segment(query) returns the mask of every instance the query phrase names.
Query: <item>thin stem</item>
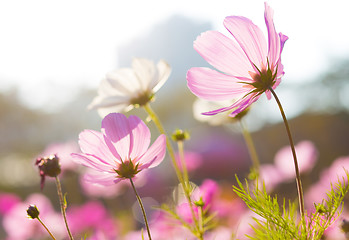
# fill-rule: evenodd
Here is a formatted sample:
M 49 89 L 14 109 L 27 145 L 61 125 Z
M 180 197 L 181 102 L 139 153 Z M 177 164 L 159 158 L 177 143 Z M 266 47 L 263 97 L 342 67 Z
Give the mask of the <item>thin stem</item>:
M 38 220 L 41 224 L 46 230 L 48 232 L 52 239 L 56 240 L 52 233 L 50 231 L 47 227 L 38 216 L 37 218 Z
M 146 111 L 156 126 L 160 132 L 161 134 L 165 134 L 166 138 L 166 144 L 168 152 L 172 161 L 172 164 L 175 170 L 177 176 L 181 184 L 182 182 L 183 184 L 183 178 L 180 170 L 176 161 L 174 151 L 171 144 L 170 140 L 165 131 L 158 117 L 149 104 L 147 104 L 143 106 Z
M 277 103 L 281 113 L 285 126 L 288 136 L 293 156 L 295 169 L 296 174 L 296 178 L 298 193 L 299 199 L 300 211 L 302 218 L 302 222 L 305 223 L 305 216 L 304 203 L 303 190 L 301 180 L 298 163 L 295 149 L 293 140 L 291 134 L 287 119 L 280 101 L 273 89 L 270 87 L 269 89 L 273 95 Z
M 71 240 L 75 240 L 74 239 L 70 231 L 67 220 L 66 215 L 66 210 L 65 212 L 66 206 L 64 202 L 61 186 L 58 176 L 55 177 L 56 181 L 57 191 L 59 197 L 61 210 L 64 220 L 69 237 Z
M 259 160 L 254 143 L 250 134 L 243 121 L 241 120 L 239 121 L 240 123 L 244 139 L 247 146 L 248 151 L 252 161 L 255 172 L 259 175 L 260 164 Z
M 172 161 L 172 164 L 175 170 L 177 177 L 183 188 L 185 196 L 188 202 L 195 225 L 196 229 L 200 232 L 199 227 L 197 218 L 196 218 L 191 199 L 189 190 L 189 186 L 188 184 L 188 189 L 184 181 L 182 174 L 178 166 L 175 156 L 173 148 L 171 144 L 170 139 L 164 129 L 158 117 L 149 104 L 148 103 L 142 106 L 144 107 L 144 108 L 156 126 L 160 132 L 160 133 L 165 135 L 166 137 L 166 143 L 168 152 Z
M 128 178 L 130 179 L 130 182 L 134 191 L 139 204 L 143 215 L 144 221 L 146 226 L 149 239 L 150 240 L 152 239 L 151 236 L 149 227 L 147 219 L 145 210 L 143 204 L 139 195 L 140 194 L 138 194 L 133 182 L 132 178 Z
M 199 225 L 200 229 L 199 233 L 200 235 L 199 234 L 199 239 L 203 240 L 204 227 L 203 212 L 203 206 L 200 206 L 199 209 Z
M 183 141 L 177 141 L 179 156 L 181 164 L 183 175 L 184 181 L 188 188 L 189 188 L 189 180 L 187 168 L 185 159 L 184 154 L 184 146 Z

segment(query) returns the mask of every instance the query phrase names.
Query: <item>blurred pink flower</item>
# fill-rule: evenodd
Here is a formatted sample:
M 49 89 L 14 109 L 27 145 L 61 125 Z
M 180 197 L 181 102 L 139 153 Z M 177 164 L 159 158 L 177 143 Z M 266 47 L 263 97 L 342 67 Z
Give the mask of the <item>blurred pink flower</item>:
M 340 217 L 339 217 L 325 230 L 324 235 L 326 240 L 347 240 L 349 237 L 349 233 L 345 233 L 342 229 L 342 226 L 345 221 L 347 225 L 348 224 L 349 214 L 348 212 L 344 210 L 344 213 L 343 211 Z
M 314 203 L 321 202 L 322 199 L 327 198 L 326 194 L 331 188 L 331 183 L 337 183 L 338 180 L 343 181 L 343 176 L 346 181 L 346 175 L 345 171 L 349 171 L 349 156 L 344 156 L 346 157 L 341 157 L 335 160 L 331 165 L 331 166 L 321 172 L 319 180 L 309 188 L 305 195 L 305 203 L 308 209 L 314 208 Z
M 10 193 L 0 193 L 0 215 L 3 215 L 8 213 L 12 208 L 13 207 L 21 201 L 19 197 L 17 195 Z
M 314 144 L 310 141 L 300 141 L 295 147 L 298 159 L 298 164 L 300 173 L 304 173 L 308 172 L 312 170 L 317 160 L 318 156 L 318 152 Z M 276 166 L 280 171 L 282 177 L 286 180 L 295 179 L 295 173 L 293 157 L 292 152 L 290 146 L 286 146 L 281 149 L 276 153 L 274 161 Z
M 22 239 L 20 240 L 33 239 L 46 239 L 49 235 L 39 222 L 35 219 L 28 219 L 26 210 L 30 204 L 35 204 L 38 208 L 40 212 L 39 216 L 41 219 L 54 235 L 58 239 L 63 239 L 67 237 L 66 232 L 61 214 L 57 212 L 55 212 L 48 198 L 41 194 L 32 194 L 23 202 L 21 202 L 12 207 L 10 211 L 4 216 L 3 223 L 4 228 L 7 234 L 8 239 L 15 240 Z
M 215 230 L 206 233 L 204 237 L 205 240 L 214 240 L 223 239 L 230 240 L 234 239 L 233 236 L 234 235 L 232 229 L 225 227 L 221 226 L 214 229 Z
M 267 192 L 270 192 L 278 185 L 283 182 L 283 177 L 281 171 L 276 167 L 272 164 L 263 164 L 260 166 L 260 170 L 259 175 L 260 173 L 259 180 L 263 181 L 265 188 Z M 262 189 L 262 185 L 259 185 L 260 189 Z
M 95 237 L 99 235 L 105 237 L 101 239 L 115 239 L 117 235 L 117 230 L 114 223 L 112 217 L 108 213 L 104 206 L 98 202 L 88 202 L 83 205 L 79 206 L 73 206 L 68 209 L 67 213 L 69 225 L 72 232 L 75 236 L 79 233 L 82 237 L 86 232 L 90 232 L 92 231 L 95 235 Z
M 213 207 L 213 200 L 218 196 L 220 189 L 219 190 L 219 185 L 214 181 L 210 179 L 205 179 L 202 184 L 193 191 L 191 195 L 191 199 L 194 203 L 202 200 L 204 204 L 203 209 L 208 212 L 210 208 Z M 180 199 L 178 206 L 176 207 L 176 211 L 178 215 L 182 217 L 186 222 L 191 223 L 193 222 L 192 215 L 188 202 L 183 198 L 184 199 Z M 193 209 L 196 215 L 197 213 L 198 215 L 199 209 L 200 208 L 193 204 Z
M 348 171 L 349 173 L 349 156 L 343 156 L 345 157 L 340 157 L 335 160 L 334 161 L 329 168 L 328 168 L 322 172 L 320 176 L 320 180 L 323 182 L 329 182 L 329 186 L 330 184 L 330 182 L 338 182 L 338 178 L 340 180 L 342 180 L 343 176 L 346 180 L 346 176 L 345 171 Z
M 91 182 L 107 186 L 120 182 L 122 180 L 136 177 L 137 173 L 145 169 L 154 167 L 161 163 L 164 158 L 166 151 L 166 138 L 164 134 L 160 135 L 152 145 L 148 149 L 150 142 L 150 131 L 143 121 L 136 116 L 130 116 L 128 119 L 125 115 L 118 113 L 111 113 L 102 120 L 102 132 L 90 130 L 86 130 L 80 133 L 79 138 L 79 143 L 82 153 L 73 153 L 72 155 L 76 162 L 93 169 L 99 174 L 95 174 L 90 179 Z
M 273 11 L 265 2 L 265 20 L 268 32 L 268 45 L 260 28 L 253 24 L 252 21 L 244 17 L 236 16 L 225 17 L 224 25 L 233 36 L 236 42 L 217 31 L 208 31 L 200 35 L 194 43 L 195 50 L 209 63 L 219 71 L 201 67 L 190 69 L 187 74 L 188 87 L 197 97 L 212 101 L 220 101 L 236 99 L 235 103 L 227 107 L 203 113 L 206 115 L 214 115 L 218 113 L 232 110 L 230 116 L 234 117 L 248 107 L 259 98 L 261 94 L 265 92 L 268 98 L 272 97 L 269 88 L 275 89 L 279 84 L 284 73 L 281 61 L 281 54 L 284 44 L 288 37 L 282 34 L 276 32 L 273 21 Z
M 186 167 L 188 171 L 193 171 L 197 169 L 202 163 L 202 158 L 200 154 L 195 152 L 189 151 L 185 151 L 184 155 L 184 159 L 186 164 Z M 181 163 L 179 154 L 177 152 L 176 157 L 176 158 L 178 165 L 179 168 L 182 169 L 182 165 Z
M 79 152 L 79 148 L 76 142 L 74 141 L 67 141 L 69 142 L 57 143 L 53 143 L 47 146 L 45 150 L 40 154 L 40 157 L 46 157 L 52 155 L 56 155 L 59 159 L 59 160 L 61 167 L 62 173 L 67 170 L 75 171 L 77 170 L 77 166 L 72 157 L 71 158 L 71 153 L 74 153 Z

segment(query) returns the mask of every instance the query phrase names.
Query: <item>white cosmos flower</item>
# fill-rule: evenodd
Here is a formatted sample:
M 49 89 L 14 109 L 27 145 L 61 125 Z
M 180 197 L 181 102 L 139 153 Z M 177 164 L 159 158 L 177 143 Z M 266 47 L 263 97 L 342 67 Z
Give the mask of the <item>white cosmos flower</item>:
M 193 104 L 193 108 L 194 118 L 199 121 L 208 123 L 211 125 L 216 126 L 236 121 L 237 120 L 229 116 L 230 113 L 226 112 L 211 116 L 203 115 L 202 112 L 206 112 L 219 107 L 224 106 L 229 103 L 230 105 L 231 101 L 229 100 L 220 102 L 216 101 L 212 101 L 204 100 L 200 98 L 197 98 Z
M 210 111 L 214 109 L 221 108 L 230 104 L 232 104 L 233 100 L 215 101 L 210 101 L 199 98 L 197 98 L 194 103 L 193 106 L 193 110 L 194 118 L 199 121 L 203 122 L 207 122 L 209 124 L 213 126 L 224 125 L 222 124 L 233 123 L 237 121 L 237 120 L 242 118 L 248 111 L 248 109 L 245 110 L 238 114 L 234 117 L 228 116 L 231 114 L 228 112 L 224 112 L 213 115 L 207 116 L 209 115 L 204 115 L 201 113 Z
M 170 75 L 171 69 L 169 65 L 163 60 L 159 61 L 155 67 L 154 61 L 142 58 L 134 58 L 132 62 L 132 68 L 122 68 L 106 74 L 106 77 L 101 82 L 98 91 L 98 95 L 94 98 L 92 102 L 88 107 L 88 109 L 98 109 L 99 114 L 103 117 L 112 112 L 130 111 L 135 106 L 140 106 L 144 105 L 150 101 L 157 90 L 163 85 Z

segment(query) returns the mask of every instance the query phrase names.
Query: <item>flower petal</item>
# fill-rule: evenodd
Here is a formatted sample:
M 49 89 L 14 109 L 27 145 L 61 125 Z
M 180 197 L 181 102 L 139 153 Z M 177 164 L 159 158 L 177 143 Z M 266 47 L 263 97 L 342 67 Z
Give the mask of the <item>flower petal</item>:
M 151 135 L 149 129 L 141 119 L 136 116 L 133 116 L 133 115 L 128 118 L 130 130 L 131 131 L 130 138 L 131 136 L 130 143 L 130 159 L 134 159 L 144 154 L 148 148 L 149 147 Z
M 165 156 L 166 150 L 166 136 L 162 133 L 151 146 L 139 160 L 140 165 L 139 169 L 141 170 L 147 168 L 152 168 L 160 164 L 163 160 Z
M 112 166 L 106 163 L 96 156 L 82 153 L 80 154 L 76 153 L 72 153 L 71 155 L 74 161 L 75 162 L 84 166 L 89 167 L 97 171 L 102 171 L 102 172 L 106 171 L 110 171 L 112 168 Z
M 207 68 L 192 68 L 188 71 L 187 76 L 188 86 L 191 91 L 197 96 L 207 100 L 217 101 L 233 99 L 236 98 L 241 97 L 241 95 L 249 91 L 249 88 L 245 88 L 239 81 L 242 81 L 232 76 L 226 75 L 211 69 Z
M 114 165 L 114 161 L 117 160 L 111 153 L 110 149 L 109 149 L 104 140 L 103 134 L 100 132 L 95 131 L 91 130 L 85 130 L 79 134 L 79 145 L 82 152 L 83 153 L 96 156 L 96 158 L 101 159 L 101 163 L 108 165 L 108 164 L 113 165 Z
M 107 172 L 95 172 L 93 173 L 86 173 L 83 178 L 83 180 L 91 184 L 96 184 L 106 186 L 110 186 L 115 184 L 116 183 L 121 181 L 123 179 L 115 177 L 117 176 L 116 172 L 115 174 Z
M 111 151 L 114 153 L 113 148 L 114 148 L 123 161 L 129 158 L 130 150 L 130 131 L 129 124 L 128 120 L 126 116 L 120 113 L 109 113 L 102 121 L 102 132 L 104 135 L 105 141 Z
M 105 108 L 117 106 L 122 106 L 129 105 L 130 103 L 130 97 L 126 96 L 103 96 L 99 95 L 93 99 L 92 103 L 89 104 L 88 107 L 89 110 L 99 108 Z
M 116 105 L 108 107 L 101 107 L 97 110 L 99 115 L 103 118 L 107 115 L 114 112 L 126 112 L 130 111 L 133 107 L 132 105 L 122 104 L 118 104 L 120 105 Z
M 279 34 L 276 32 L 275 27 L 273 21 L 273 11 L 269 5 L 265 2 L 265 15 L 264 13 L 265 18 L 265 22 L 267 27 L 268 33 L 268 57 L 269 63 L 271 68 L 275 68 L 274 67 L 277 63 L 281 54 L 281 43 Z
M 289 38 L 285 35 L 281 33 L 279 33 L 280 43 L 281 48 L 280 51 L 280 55 L 282 51 L 283 50 L 284 44 L 288 39 Z
M 154 89 L 153 90 L 154 93 L 158 91 L 167 80 L 171 72 L 171 68 L 167 62 L 163 60 L 160 60 L 157 65 L 157 75 L 158 76 L 154 77 L 153 81 L 150 85 L 150 89 Z
M 246 109 L 253 103 L 258 100 L 260 96 L 258 93 L 253 93 L 255 94 L 250 94 L 247 96 L 239 100 L 232 105 L 232 107 L 236 107 L 236 109 L 228 116 L 234 117 L 238 114 L 245 110 Z
M 106 81 L 108 81 L 111 87 L 112 91 L 118 91 L 130 97 L 132 97 L 141 90 L 143 90 L 142 86 L 135 73 L 132 68 L 122 68 L 115 71 L 108 73 L 106 77 Z M 106 95 L 110 95 L 107 92 Z
M 251 65 L 255 64 L 258 67 L 267 65 L 266 59 L 267 55 L 267 46 L 265 38 L 262 32 L 259 27 L 254 24 L 251 20 L 244 17 L 236 16 L 229 16 L 231 17 L 226 17 L 224 21 L 224 25 L 227 29 L 234 37 L 247 56 L 251 63 Z
M 141 90 L 144 91 L 148 90 L 148 86 L 150 85 L 153 80 L 155 73 L 155 66 L 153 61 L 147 59 L 141 58 L 134 58 L 132 62 L 132 67 L 134 71 L 134 73 L 136 77 Z
M 221 33 L 216 31 L 207 31 L 198 36 L 194 43 L 194 48 L 207 62 L 220 71 L 235 76 L 247 77 L 248 78 L 250 77 L 248 72 L 253 70 L 249 61 L 245 54 L 239 46 L 231 39 L 227 37 Z
M 231 106 L 221 108 L 214 110 L 202 113 L 204 115 L 209 116 L 216 115 L 216 114 L 231 110 L 232 109 L 234 108 L 233 105 L 229 105 Z

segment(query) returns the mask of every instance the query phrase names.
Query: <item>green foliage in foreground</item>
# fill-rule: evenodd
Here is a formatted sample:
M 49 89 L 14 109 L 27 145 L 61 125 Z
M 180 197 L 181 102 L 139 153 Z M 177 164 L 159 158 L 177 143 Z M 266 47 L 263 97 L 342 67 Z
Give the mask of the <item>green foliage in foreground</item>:
M 305 220 L 302 221 L 298 216 L 298 209 L 296 204 L 289 201 L 286 205 L 286 201 L 284 199 L 282 206 L 279 205 L 277 196 L 271 196 L 267 193 L 264 184 L 262 190 L 259 189 L 258 182 L 252 186 L 249 185 L 247 179 L 243 185 L 236 176 L 238 186 L 233 186 L 234 191 L 246 204 L 252 211 L 262 217 L 261 219 L 254 218 L 256 224 L 252 226 L 254 232 L 254 236 L 247 236 L 251 239 L 258 239 L 262 240 L 269 239 L 283 239 L 312 240 L 321 239 L 325 230 L 339 217 L 343 209 L 343 200 L 349 189 L 348 183 L 349 174 L 346 170 L 346 178 L 339 179 L 335 184 L 331 184 L 331 188 L 327 193 L 327 198 L 322 200 L 321 203 L 314 203 L 315 209 L 315 213 L 306 213 Z

